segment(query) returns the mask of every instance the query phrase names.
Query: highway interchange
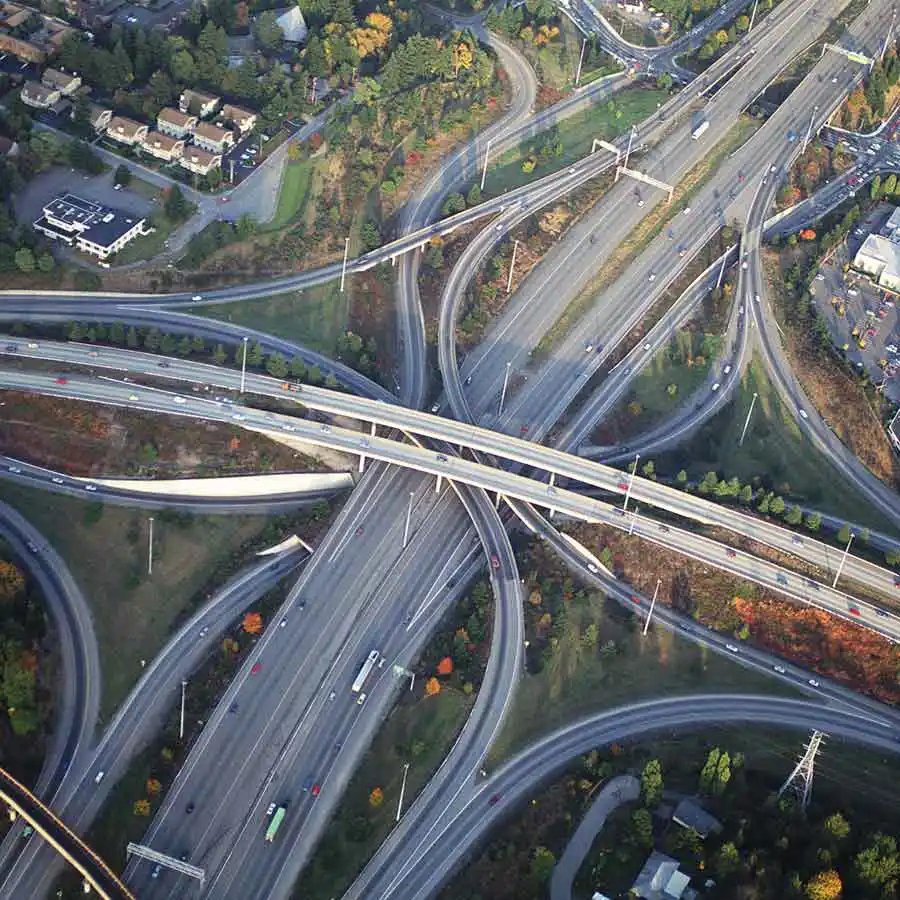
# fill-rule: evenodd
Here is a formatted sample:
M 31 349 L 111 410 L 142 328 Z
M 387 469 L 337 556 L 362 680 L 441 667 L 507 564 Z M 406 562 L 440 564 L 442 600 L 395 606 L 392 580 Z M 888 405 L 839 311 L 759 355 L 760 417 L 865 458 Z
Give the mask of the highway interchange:
M 270 629 L 254 659 L 274 652 L 301 661 L 297 667 L 265 667 L 266 678 L 256 680 L 245 668 L 221 703 L 151 830 L 152 844 L 176 855 L 187 850 L 215 872 L 215 896 L 287 896 L 345 782 L 391 700 L 391 667 L 385 667 L 360 710 L 348 695 L 347 686 L 369 646 L 379 646 L 387 658 L 402 665 L 412 659 L 473 568 L 481 547 L 500 564 L 489 569 L 497 599 L 494 644 L 487 677 L 472 720 L 445 765 L 406 816 L 375 867 L 365 876 L 366 896 L 422 896 L 432 892 L 440 876 L 438 868 L 425 864 L 430 849 L 422 843 L 414 855 L 399 838 L 416 828 L 422 836 L 440 827 L 464 795 L 468 772 L 473 774 L 503 718 L 521 666 L 521 626 L 519 578 L 503 525 L 483 491 L 460 492 L 459 502 L 446 490 L 436 497 L 433 478 L 372 464 L 332 530 L 312 558 L 284 607 L 285 628 Z M 380 437 L 367 438 L 371 445 L 360 448 L 360 432 L 334 426 L 328 433 L 297 420 L 296 429 L 310 428 L 305 437 L 399 463 L 401 455 L 422 471 L 453 476 L 546 506 L 549 489 L 502 469 L 489 476 L 486 467 L 443 451 L 406 445 Z M 466 359 L 461 372 L 478 376 L 467 393 L 455 369 L 443 373 L 453 413 L 465 420 L 466 393 L 481 398 L 481 410 L 476 403 L 475 419 L 497 426 L 489 407 L 499 385 L 514 342 L 522 353 L 536 344 L 553 319 L 533 315 L 534 323 L 513 341 L 494 341 L 472 369 Z M 746 59 L 741 79 L 729 82 L 715 97 L 719 97 L 738 81 L 734 94 L 748 96 L 762 87 L 803 45 L 802 39 L 778 36 L 778 14 L 786 31 L 802 15 L 811 39 L 821 7 L 808 19 L 809 4 L 785 3 L 772 14 L 774 25 L 750 33 L 760 52 Z M 571 390 L 585 357 L 582 335 L 566 341 L 545 365 L 552 378 L 530 378 L 528 391 L 520 390 L 501 426 L 520 433 L 522 417 L 540 409 L 539 427 L 550 429 L 556 410 L 547 412 L 546 397 L 562 397 L 558 390 Z M 421 413 L 410 431 L 433 440 L 466 443 L 484 453 L 501 454 L 526 465 L 552 461 L 552 468 L 560 467 L 567 457 L 536 445 L 526 453 L 515 439 L 503 439 L 499 431 L 479 444 L 472 443 L 478 431 L 469 428 L 461 442 L 457 424 L 443 418 L 427 425 L 428 417 Z M 262 872 L 253 851 L 268 798 L 277 790 L 299 798 L 285 827 L 284 840 L 274 847 L 276 864 Z M 121 393 L 138 389 L 76 377 L 64 386 L 32 376 L 17 382 L 12 375 L 3 383 L 106 402 L 129 402 Z M 619 185 L 598 206 L 597 218 L 612 235 L 624 236 L 640 218 L 631 185 Z M 237 748 L 251 736 L 272 764 L 256 774 L 237 769 L 224 797 L 209 789 L 222 759 L 237 767 L 247 756 Z M 147 864 L 136 864 L 128 873 L 140 897 L 186 895 L 176 876 L 167 875 L 151 885 Z M 83 302 L 81 318 L 100 308 L 100 317 L 109 316 L 114 302 L 97 298 L 87 302 L 72 298 L 44 300 L 44 314 L 72 319 L 72 306 Z M 554 507 L 599 519 L 601 510 L 612 521 L 619 515 L 600 503 L 590 506 L 574 492 L 558 488 L 552 496 Z M 664 174 L 682 172 L 695 148 L 679 141 L 673 132 L 675 154 L 666 149 Z M 561 172 L 556 182 L 576 181 L 610 165 L 599 153 L 572 176 Z M 603 329 L 608 346 L 617 340 L 613 315 L 589 321 L 590 334 Z M 411 494 L 416 520 L 409 546 L 403 549 L 401 536 Z M 311 769 L 326 789 L 314 802 L 301 787 Z M 499 233 L 493 224 L 486 232 L 492 242 L 515 222 L 516 207 L 502 212 Z M 724 165 L 707 190 L 731 189 L 735 171 Z M 656 246 L 632 277 L 630 298 L 655 261 Z M 769 128 L 768 146 L 757 140 L 759 158 L 784 142 L 783 134 Z M 675 277 L 679 262 L 664 260 L 657 277 L 660 287 Z M 641 131 L 641 143 L 665 132 L 673 123 L 662 120 Z M 190 818 L 184 814 L 186 797 L 207 796 L 209 807 L 198 807 Z M 865 19 L 872 34 L 884 7 L 873 1 Z M 596 483 L 594 469 L 571 470 L 567 474 L 582 483 Z M 397 883 L 425 876 L 427 885 L 400 894 Z M 787 531 L 788 552 L 811 553 L 817 541 L 796 545 Z M 738 100 L 726 94 L 718 124 L 723 126 Z M 249 408 L 238 413 L 257 428 L 272 427 Z M 850 68 L 846 60 L 826 58 L 825 68 L 847 74 Z M 572 290 L 590 267 L 576 273 L 568 266 L 565 289 Z M 231 722 L 251 705 L 254 719 L 237 730 Z M 578 225 L 564 243 L 577 248 L 587 234 Z M 614 493 L 623 493 L 618 487 L 622 476 L 606 473 L 604 484 Z M 534 307 L 533 297 L 522 302 L 517 293 L 507 310 Z M 613 245 L 605 239 L 592 262 L 596 267 Z M 415 394 L 417 362 L 403 378 Z M 147 408 L 180 410 L 171 400 L 149 404 Z M 234 416 L 223 408 L 202 410 L 203 416 Z M 458 267 L 451 276 L 464 285 L 469 276 Z M 583 558 L 578 566 L 586 579 L 593 576 Z M 852 577 L 891 578 L 859 570 Z M 392 416 L 405 411 L 381 399 Z M 540 187 L 547 203 L 559 194 Z M 691 201 L 696 211 L 708 216 L 708 208 Z M 798 121 L 806 117 L 806 105 L 794 113 Z M 438 453 L 447 456 L 446 468 L 439 465 Z M 47 883 L 46 872 L 30 886 Z M 360 418 L 371 421 L 375 415 L 368 409 Z M 237 713 L 227 712 L 240 695 Z M 680 134 L 686 133 L 690 121 L 682 121 Z M 638 532 L 643 516 L 631 523 Z M 728 569 L 730 557 L 724 556 L 721 567 Z M 541 266 L 528 282 L 541 278 Z M 882 589 L 894 590 L 893 584 L 883 581 Z M 795 105 L 793 94 L 783 109 Z M 550 257 L 542 268 L 554 267 Z M 836 103 L 842 92 L 833 91 Z

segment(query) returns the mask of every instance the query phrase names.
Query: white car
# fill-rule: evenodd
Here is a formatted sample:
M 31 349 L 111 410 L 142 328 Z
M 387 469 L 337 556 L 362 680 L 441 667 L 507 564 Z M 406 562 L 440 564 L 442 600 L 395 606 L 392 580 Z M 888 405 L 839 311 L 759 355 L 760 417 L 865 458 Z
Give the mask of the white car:
M 685 215 L 689 215 L 691 211 L 691 207 L 687 205 L 683 211 L 684 216 Z
M 802 419 L 807 420 L 808 419 L 808 415 L 804 409 L 800 409 L 799 411 L 799 415 L 800 415 Z
M 266 811 L 266 816 L 271 817 L 274 813 L 276 808 L 276 804 L 274 802 L 269 804 Z
M 826 279 L 825 278 L 824 274 L 820 272 L 816 276 L 816 280 L 820 281 L 824 281 Z
M 587 567 L 590 572 L 594 574 L 598 574 L 598 568 L 593 563 L 589 563 L 588 562 Z
M 185 404 L 186 402 L 185 398 L 180 396 L 175 396 L 174 398 L 173 396 L 173 401 L 177 404 Z
M 363 705 L 366 699 L 366 693 L 360 693 L 357 700 L 357 705 Z
M 739 649 L 734 645 L 730 644 L 726 644 L 726 649 L 731 652 L 736 654 L 739 653 Z
M 286 618 L 282 618 L 279 624 L 279 627 L 282 628 L 286 627 L 287 622 Z
M 9 471 L 14 474 L 21 474 L 22 470 L 18 467 L 11 464 L 8 468 Z
M 651 344 L 648 342 L 643 345 L 644 352 L 645 351 L 649 351 L 651 348 Z
M 654 280 L 655 282 L 656 275 L 654 272 L 650 272 L 648 277 L 648 281 L 652 283 Z
M 757 292 L 754 296 L 754 301 L 758 304 L 760 301 L 760 296 Z
M 733 367 L 729 364 L 724 367 L 723 374 L 727 376 L 731 372 L 732 368 Z
M 202 295 L 193 295 L 192 297 L 192 301 L 195 302 L 201 301 L 203 299 Z
M 56 484 L 63 484 L 64 480 L 62 478 L 56 477 L 52 477 L 52 482 Z
M 720 382 L 715 382 L 712 387 L 712 391 L 714 392 L 718 391 L 720 387 Z
M 593 351 L 594 347 L 592 343 L 587 343 L 585 346 L 585 352 L 589 353 Z
M 808 679 L 808 684 L 813 687 L 818 688 L 820 685 L 818 681 L 814 679 Z
M 97 491 L 97 487 L 95 485 L 91 484 L 84 484 L 84 489 L 90 492 L 95 492 Z
M 774 666 L 773 667 L 774 671 L 780 674 L 785 674 L 786 672 L 785 668 L 781 666 L 777 665 L 776 665 Z

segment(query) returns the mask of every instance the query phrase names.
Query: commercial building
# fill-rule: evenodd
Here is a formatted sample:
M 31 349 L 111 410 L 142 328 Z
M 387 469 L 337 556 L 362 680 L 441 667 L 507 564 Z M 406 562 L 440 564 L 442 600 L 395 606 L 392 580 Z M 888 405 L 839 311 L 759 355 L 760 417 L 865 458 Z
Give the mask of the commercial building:
M 215 154 L 193 145 L 187 145 L 180 160 L 180 165 L 190 172 L 201 175 L 207 175 L 214 170 L 221 167 L 222 158 L 220 154 Z
M 165 134 L 159 131 L 151 130 L 142 143 L 141 148 L 151 155 L 166 162 L 173 162 L 181 158 L 185 148 L 185 141 Z
M 107 128 L 107 135 L 117 142 L 127 146 L 140 145 L 146 138 L 149 132 L 149 126 L 122 116 L 116 116 L 111 118 Z
M 122 249 L 127 243 L 146 232 L 145 219 L 133 217 L 119 210 L 67 193 L 54 199 L 43 208 L 43 214 L 34 224 L 34 228 L 53 240 L 59 240 L 84 252 L 105 259 Z
M 242 136 L 253 130 L 257 123 L 258 117 L 256 113 L 231 104 L 225 104 L 222 109 L 217 120 L 216 124 L 223 127 L 229 124 L 238 130 Z
M 170 136 L 181 139 L 193 133 L 198 123 L 198 117 L 171 107 L 161 109 L 157 117 L 157 126 L 158 130 Z
M 203 149 L 215 153 L 221 154 L 234 145 L 234 137 L 233 132 L 219 127 L 210 123 L 200 122 L 194 132 L 194 144 Z
M 869 277 L 871 281 L 879 287 L 892 292 L 900 292 L 900 207 L 893 211 L 880 233 L 867 236 L 853 260 L 853 268 Z
M 36 82 L 26 82 L 23 86 L 20 93 L 20 98 L 24 104 L 34 109 L 45 110 L 54 108 L 63 99 L 58 89 L 45 87 L 44 85 Z
M 218 96 L 206 94 L 195 90 L 184 90 L 180 96 L 179 101 L 179 108 L 182 113 L 189 113 L 200 118 L 206 118 L 214 114 L 218 108 L 221 101 Z

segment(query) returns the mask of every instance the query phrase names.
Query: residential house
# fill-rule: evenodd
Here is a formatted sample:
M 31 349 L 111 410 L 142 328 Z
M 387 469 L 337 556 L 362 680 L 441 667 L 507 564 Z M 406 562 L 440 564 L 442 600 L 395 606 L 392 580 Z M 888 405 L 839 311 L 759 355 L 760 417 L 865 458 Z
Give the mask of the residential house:
M 224 129 L 210 123 L 201 122 L 194 131 L 194 145 L 214 153 L 222 154 L 234 145 L 234 135 L 232 131 Z
M 215 169 L 221 167 L 222 158 L 220 154 L 215 154 L 193 145 L 187 145 L 180 160 L 180 165 L 190 172 L 201 175 L 207 175 Z
M 142 149 L 151 155 L 166 162 L 173 162 L 181 158 L 185 147 L 185 141 L 162 133 L 156 130 L 151 130 L 142 143 Z
M 679 870 L 679 862 L 663 853 L 654 851 L 646 861 L 630 890 L 630 894 L 645 900 L 679 900 L 683 897 L 687 900 L 696 894 L 689 886 L 689 876 Z
M 258 117 L 256 113 L 231 104 L 225 104 L 221 111 L 216 124 L 222 127 L 229 123 L 240 132 L 242 136 L 248 134 L 257 125 Z
M 113 116 L 110 121 L 107 128 L 107 136 L 118 142 L 127 146 L 140 145 L 146 138 L 149 132 L 149 126 L 123 116 Z
M 82 85 L 82 78 L 76 74 L 70 74 L 54 68 L 46 68 L 42 75 L 41 82 L 45 87 L 58 90 L 64 96 L 71 97 Z
M 95 133 L 101 133 L 107 130 L 113 117 L 112 111 L 94 103 L 89 103 L 88 106 L 90 123 Z
M 301 11 L 297 5 L 281 10 L 276 10 L 277 16 L 276 22 L 281 29 L 284 35 L 284 41 L 288 43 L 302 43 L 306 38 L 308 33 L 308 29 Z
M 198 118 L 171 107 L 161 109 L 157 117 L 157 129 L 167 135 L 180 139 L 186 138 L 193 133 L 198 123 Z
M 0 134 L 0 157 L 8 158 L 15 157 L 19 152 L 19 147 L 18 143 L 7 137 Z
M 685 828 L 694 830 L 704 841 L 711 832 L 717 832 L 721 830 L 721 823 L 698 804 L 689 799 L 682 799 L 677 805 L 673 813 L 673 822 Z
M 132 240 L 146 232 L 144 218 L 138 218 L 116 209 L 67 193 L 54 199 L 43 208 L 43 215 L 34 224 L 35 229 L 52 239 L 59 240 L 82 251 L 104 259 L 117 252 Z
M 32 8 L 5 0 L 0 0 L 0 53 L 9 53 L 27 62 L 42 63 L 57 52 L 66 36 L 77 32 L 61 20 L 43 14 Z
M 44 85 L 36 82 L 26 82 L 23 86 L 20 93 L 20 98 L 24 104 L 35 109 L 45 110 L 54 108 L 61 100 L 61 94 L 58 89 L 45 87 Z
M 207 94 L 193 90 L 184 90 L 180 96 L 179 101 L 179 108 L 182 113 L 189 113 L 202 119 L 213 115 L 218 108 L 220 103 L 220 98 L 216 96 Z

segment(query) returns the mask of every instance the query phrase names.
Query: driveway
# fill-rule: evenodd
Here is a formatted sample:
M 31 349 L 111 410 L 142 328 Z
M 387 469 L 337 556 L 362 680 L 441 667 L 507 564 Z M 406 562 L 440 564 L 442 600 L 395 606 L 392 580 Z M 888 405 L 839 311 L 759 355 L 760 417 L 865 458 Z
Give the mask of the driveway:
M 637 800 L 640 795 L 640 780 L 628 774 L 611 778 L 598 794 L 567 845 L 563 854 L 554 868 L 550 883 L 550 900 L 571 900 L 574 879 L 597 835 L 603 827 L 609 815 L 622 804 Z

